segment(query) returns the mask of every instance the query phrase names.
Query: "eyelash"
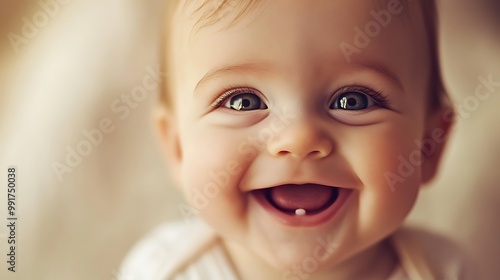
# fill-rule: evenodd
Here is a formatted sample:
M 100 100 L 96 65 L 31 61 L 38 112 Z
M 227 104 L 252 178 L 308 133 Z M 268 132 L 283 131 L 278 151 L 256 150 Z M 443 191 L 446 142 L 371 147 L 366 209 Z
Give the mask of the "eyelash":
M 362 93 L 368 96 L 374 100 L 377 105 L 383 108 L 390 108 L 390 103 L 388 99 L 383 93 L 381 90 L 374 90 L 364 86 L 355 85 L 353 86 L 347 86 L 342 88 L 334 94 L 333 98 L 329 104 L 341 95 L 345 93 L 351 92 L 355 92 Z
M 242 93 L 252 93 L 259 96 L 260 94 L 256 90 L 249 87 L 237 87 L 229 86 L 229 87 L 221 91 L 222 92 L 216 99 L 212 101 L 211 106 L 213 108 L 217 108 L 221 106 L 227 99 L 234 95 Z
M 334 97 L 329 104 L 333 101 L 340 95 L 344 93 L 353 92 L 357 92 L 365 94 L 374 100 L 377 105 L 383 108 L 390 108 L 390 103 L 381 90 L 376 91 L 363 86 L 347 86 L 342 88 L 334 94 Z M 217 108 L 221 106 L 227 99 L 234 95 L 241 93 L 251 93 L 259 95 L 258 91 L 255 90 L 249 87 L 242 87 L 230 86 L 223 90 L 222 89 L 222 94 L 218 95 L 216 99 L 212 101 L 211 106 L 213 108 Z

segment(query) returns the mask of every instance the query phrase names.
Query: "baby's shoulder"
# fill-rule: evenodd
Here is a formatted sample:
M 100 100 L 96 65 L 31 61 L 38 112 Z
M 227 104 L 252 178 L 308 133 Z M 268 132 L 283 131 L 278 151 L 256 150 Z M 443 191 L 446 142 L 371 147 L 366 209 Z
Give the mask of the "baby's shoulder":
M 194 258 L 213 248 L 217 241 L 217 237 L 209 227 L 200 222 L 193 222 L 187 223 L 179 222 L 175 222 L 161 225 L 138 241 L 129 252 L 123 261 L 119 272 L 123 279 L 129 280 L 164 279 L 178 270 L 190 265 Z
M 425 230 L 412 227 L 406 227 L 399 230 L 393 237 L 393 239 L 399 238 L 400 247 L 406 247 L 407 252 L 400 252 L 405 249 L 398 248 L 400 254 L 407 254 L 409 259 L 413 253 L 418 252 L 433 269 L 435 274 L 439 275 L 437 279 L 454 280 L 462 280 L 477 279 L 476 266 L 469 254 L 459 243 L 446 236 Z

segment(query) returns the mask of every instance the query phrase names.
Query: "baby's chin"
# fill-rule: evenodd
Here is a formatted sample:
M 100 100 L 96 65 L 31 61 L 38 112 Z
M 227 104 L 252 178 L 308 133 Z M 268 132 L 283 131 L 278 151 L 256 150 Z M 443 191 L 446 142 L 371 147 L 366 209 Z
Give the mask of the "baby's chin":
M 246 239 L 242 245 L 254 255 L 258 257 L 276 270 L 284 273 L 297 266 L 302 267 L 306 266 L 312 268 L 309 270 L 318 271 L 326 267 L 331 267 L 341 259 L 342 255 L 336 240 L 342 233 L 327 227 L 323 228 L 281 228 L 275 224 L 271 226 L 265 223 L 274 221 L 263 221 L 262 219 L 258 221 L 250 222 L 251 228 Z
M 324 253 L 315 257 L 313 252 L 318 244 L 315 242 L 311 242 L 305 241 L 307 242 L 285 244 L 287 243 L 276 244 L 271 248 L 264 251 L 261 257 L 265 259 L 267 263 L 279 271 L 285 272 L 294 268 L 295 267 L 301 267 L 305 265 L 315 269 L 311 269 L 316 271 L 326 266 L 334 265 L 335 261 L 335 256 Z
M 274 244 L 272 247 L 262 248 L 265 246 L 257 247 L 251 247 L 255 254 L 275 271 L 279 277 L 278 279 L 297 279 L 296 277 L 302 275 L 307 275 L 307 278 L 298 278 L 299 279 L 314 279 L 318 276 L 324 274 L 333 269 L 336 265 L 341 263 L 342 254 L 331 247 L 326 246 L 322 247 L 316 242 L 307 241 L 303 242 L 296 242 Z

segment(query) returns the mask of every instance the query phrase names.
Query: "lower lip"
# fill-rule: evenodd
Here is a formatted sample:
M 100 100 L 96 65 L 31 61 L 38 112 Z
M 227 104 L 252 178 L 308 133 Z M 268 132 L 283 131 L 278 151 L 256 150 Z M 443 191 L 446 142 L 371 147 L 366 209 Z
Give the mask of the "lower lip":
M 302 215 L 302 216 L 291 214 L 285 213 L 279 210 L 272 205 L 266 198 L 263 192 L 253 192 L 252 195 L 256 200 L 264 209 L 268 213 L 282 223 L 289 226 L 300 227 L 311 227 L 320 225 L 329 221 L 335 217 L 337 213 L 342 207 L 346 202 L 352 192 L 353 191 L 343 188 L 339 188 L 339 194 L 337 199 L 334 203 L 324 210 L 318 213 Z

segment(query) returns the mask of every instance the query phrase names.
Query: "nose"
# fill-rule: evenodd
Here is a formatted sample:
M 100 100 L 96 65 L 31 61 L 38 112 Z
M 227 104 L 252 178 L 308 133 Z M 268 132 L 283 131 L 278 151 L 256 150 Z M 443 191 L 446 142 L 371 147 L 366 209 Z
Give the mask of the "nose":
M 314 125 L 311 121 L 301 120 L 289 124 L 280 132 L 274 135 L 274 136 L 268 143 L 267 148 L 269 153 L 274 156 L 279 157 L 289 156 L 294 158 L 303 159 L 307 158 L 320 159 L 328 156 L 332 153 L 333 147 L 333 142 L 329 135 L 324 130 L 319 127 Z

